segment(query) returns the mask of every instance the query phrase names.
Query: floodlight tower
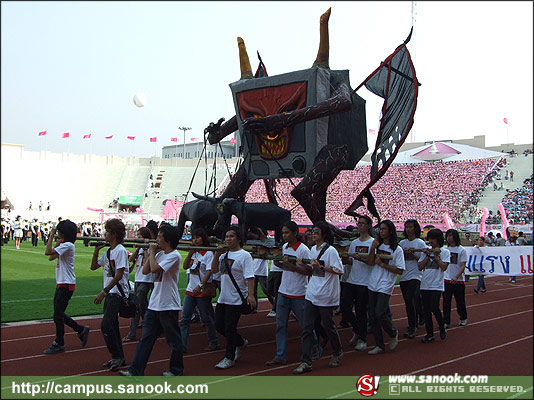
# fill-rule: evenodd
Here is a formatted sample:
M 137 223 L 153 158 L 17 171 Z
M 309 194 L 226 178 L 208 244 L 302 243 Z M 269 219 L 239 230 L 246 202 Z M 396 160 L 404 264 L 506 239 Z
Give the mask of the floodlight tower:
M 177 128 L 180 130 L 183 130 L 184 135 L 183 148 L 183 159 L 185 159 L 185 133 L 187 130 L 191 130 L 193 128 L 187 127 L 182 126 L 182 127 Z

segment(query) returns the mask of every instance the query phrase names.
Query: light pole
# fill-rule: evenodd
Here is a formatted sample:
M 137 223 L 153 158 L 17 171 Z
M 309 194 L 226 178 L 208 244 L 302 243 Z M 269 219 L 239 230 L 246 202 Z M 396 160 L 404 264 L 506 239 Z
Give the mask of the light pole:
M 183 159 L 185 159 L 185 133 L 187 130 L 191 130 L 193 128 L 187 127 L 182 126 L 182 127 L 177 128 L 180 130 L 183 130 L 184 134 L 183 151 Z

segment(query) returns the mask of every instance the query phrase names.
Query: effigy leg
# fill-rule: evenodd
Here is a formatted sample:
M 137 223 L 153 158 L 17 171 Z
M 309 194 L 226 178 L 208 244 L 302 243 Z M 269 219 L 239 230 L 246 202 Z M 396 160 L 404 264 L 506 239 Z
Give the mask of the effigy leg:
M 329 38 L 328 23 L 331 12 L 331 7 L 320 17 L 320 42 L 318 51 L 316 59 L 314 63 L 313 62 L 313 67 L 317 66 L 325 69 L 329 69 Z

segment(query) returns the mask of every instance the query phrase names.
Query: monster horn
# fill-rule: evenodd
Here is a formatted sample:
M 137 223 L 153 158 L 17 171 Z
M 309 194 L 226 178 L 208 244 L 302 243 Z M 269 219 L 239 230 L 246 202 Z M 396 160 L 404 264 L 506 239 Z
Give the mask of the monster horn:
M 331 7 L 320 17 L 320 42 L 316 60 L 313 64 L 313 67 L 317 66 L 325 69 L 329 69 L 329 40 L 328 23 L 331 12 Z
M 241 79 L 249 79 L 253 78 L 253 76 L 249 59 L 247 52 L 246 47 L 242 38 L 238 37 L 237 39 L 238 43 L 240 63 L 241 73 Z

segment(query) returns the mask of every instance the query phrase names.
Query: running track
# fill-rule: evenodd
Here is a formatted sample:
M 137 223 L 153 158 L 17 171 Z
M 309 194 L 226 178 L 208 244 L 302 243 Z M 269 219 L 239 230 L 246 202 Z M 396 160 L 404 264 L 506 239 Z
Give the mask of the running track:
M 408 327 L 400 288 L 396 287 L 390 302 L 395 325 L 399 330 L 400 343 L 394 352 L 371 357 L 364 352 L 357 352 L 347 343 L 353 334 L 350 328 L 340 329 L 339 333 L 345 354 L 341 368 L 328 368 L 332 348 L 328 345 L 321 360 L 313 362 L 313 371 L 305 375 L 344 376 L 407 374 L 445 374 L 507 376 L 533 376 L 533 277 L 518 277 L 516 284 L 511 284 L 506 277 L 490 277 L 485 279 L 489 291 L 475 295 L 476 280 L 471 279 L 466 288 L 466 299 L 468 310 L 468 326 L 457 327 L 458 317 L 454 308 L 451 314 L 451 325 L 446 341 L 441 341 L 435 324 L 436 341 L 427 345 L 420 342 L 424 334 L 424 327 L 419 327 L 417 339 L 409 340 L 401 337 Z M 66 327 L 65 343 L 67 352 L 55 355 L 43 355 L 43 350 L 49 347 L 55 336 L 54 322 L 46 321 L 9 325 L 1 327 L 1 367 L 3 376 L 93 376 L 118 374 L 102 368 L 102 363 L 110 359 L 100 329 L 100 317 L 75 319 L 91 328 L 88 345 L 84 349 L 73 331 Z M 207 344 L 207 336 L 200 323 L 192 324 L 189 339 L 189 352 L 184 354 L 185 376 L 252 376 L 291 375 L 291 371 L 300 363 L 300 327 L 296 321 L 290 320 L 288 336 L 288 365 L 268 368 L 264 363 L 275 355 L 275 318 L 266 318 L 269 306 L 268 302 L 262 300 L 259 313 L 241 317 L 238 330 L 249 342 L 249 346 L 234 368 L 219 371 L 213 366 L 224 357 L 224 350 L 206 353 L 202 350 Z M 159 375 L 168 368 L 169 349 L 163 337 L 159 337 L 146 368 L 145 375 Z M 127 363 L 132 360 L 137 341 L 123 344 Z M 125 337 L 129 328 L 129 320 L 120 318 L 121 334 Z M 370 334 L 368 340 L 369 350 L 375 342 Z M 225 339 L 220 337 L 223 348 Z M 342 317 L 336 316 L 336 323 Z

